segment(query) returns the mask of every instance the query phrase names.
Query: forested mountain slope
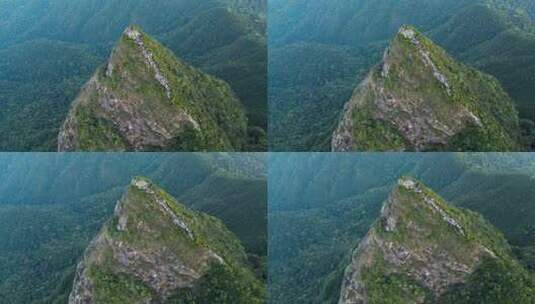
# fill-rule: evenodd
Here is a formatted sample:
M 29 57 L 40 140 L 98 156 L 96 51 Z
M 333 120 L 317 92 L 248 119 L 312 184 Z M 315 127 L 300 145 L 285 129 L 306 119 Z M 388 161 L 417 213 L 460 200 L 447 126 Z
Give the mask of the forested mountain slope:
M 401 176 L 408 175 L 416 177 L 453 205 L 477 212 L 503 233 L 512 247 L 514 257 L 530 270 L 535 270 L 535 230 L 531 219 L 535 210 L 533 169 L 535 165 L 535 158 L 528 153 L 521 154 L 477 153 L 389 154 L 335 154 L 309 153 L 306 157 L 285 153 L 270 156 L 270 179 L 269 192 L 269 222 L 270 286 L 274 303 L 337 303 L 344 270 L 349 261 L 349 252 L 356 247 L 378 217 L 382 204 L 387 198 L 394 185 Z
M 0 193 L 0 248 L 0 268 L 4 270 L 0 275 L 0 299 L 9 299 L 15 303 L 65 303 L 72 287 L 75 266 L 85 249 L 107 219 L 111 217 L 115 205 L 134 176 L 148 176 L 169 193 L 189 208 L 207 213 L 220 219 L 230 231 L 238 237 L 248 256 L 248 262 L 255 271 L 255 275 L 262 280 L 266 279 L 267 222 L 266 217 L 266 166 L 264 154 L 235 155 L 231 154 L 141 154 L 121 155 L 101 154 L 87 155 L 75 154 L 5 154 L 0 157 L 3 184 Z M 247 221 L 242 220 L 247 213 Z
M 128 25 L 137 24 L 161 41 L 179 57 L 205 72 L 223 79 L 229 83 L 245 107 L 249 118 L 250 150 L 265 149 L 266 107 L 266 72 L 267 54 L 265 38 L 266 16 L 266 1 L 205 0 L 192 2 L 183 0 L 177 0 L 154 3 L 146 0 L 125 1 L 119 0 L 110 1 L 86 0 L 74 2 L 61 0 L 43 1 L 26 0 L 17 2 L 0 1 L 1 22 L 0 37 L 0 68 L 0 102 L 3 106 L 0 112 L 1 150 L 55 150 L 56 140 L 52 134 L 58 133 L 61 123 L 66 117 L 70 103 L 95 69 L 105 61 L 114 44 Z M 62 56 L 75 52 L 76 57 Z M 35 47 L 37 43 L 44 44 L 41 48 Z M 28 69 L 35 73 L 29 74 Z
M 473 66 L 496 77 L 516 103 L 521 118 L 529 119 L 522 122 L 527 141 L 531 144 L 533 137 L 533 99 L 535 84 L 531 76 L 535 60 L 532 55 L 534 36 L 533 5 L 528 1 L 492 0 L 464 1 L 422 1 L 418 0 L 396 1 L 369 1 L 340 0 L 336 1 L 273 1 L 270 11 L 269 37 L 270 41 L 270 79 L 289 78 L 287 82 L 270 82 L 270 114 L 271 146 L 277 150 L 329 150 L 330 133 L 336 128 L 336 120 L 353 90 L 364 78 L 369 70 L 379 61 L 387 43 L 403 24 L 410 24 L 418 28 L 463 63 Z M 316 83 L 312 87 L 303 74 L 315 75 Z M 286 60 L 282 54 L 297 60 L 288 69 L 285 64 Z M 312 60 L 304 54 L 321 54 Z M 337 66 L 336 62 L 348 62 Z

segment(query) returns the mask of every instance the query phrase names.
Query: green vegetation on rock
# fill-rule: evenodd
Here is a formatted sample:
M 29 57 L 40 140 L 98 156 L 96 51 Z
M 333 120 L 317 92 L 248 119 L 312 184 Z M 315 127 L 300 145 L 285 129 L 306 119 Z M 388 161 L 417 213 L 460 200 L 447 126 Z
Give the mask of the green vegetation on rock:
M 228 85 L 223 81 L 205 74 L 175 58 L 171 52 L 136 27 L 129 27 L 115 48 L 106 66 L 99 69 L 74 102 L 70 113 L 60 133 L 58 141 L 60 151 L 152 151 L 156 150 L 179 151 L 190 151 L 241 150 L 245 147 L 247 136 L 247 121 L 241 105 Z
M 492 299 L 499 302 L 511 296 L 508 286 L 518 283 L 514 298 L 520 303 L 531 303 L 535 300 L 532 287 L 535 282 L 514 258 L 507 242 L 500 232 L 475 213 L 450 206 L 431 190 L 412 178 L 402 177 L 382 208 L 380 217 L 355 251 L 351 262 L 345 272 L 339 303 L 436 303 L 437 299 L 442 299 L 437 303 L 471 303 L 475 299 L 474 295 L 481 295 L 478 299 Z M 491 269 L 497 269 L 508 267 L 507 274 L 488 279 Z
M 521 150 L 520 130 L 517 113 L 512 101 L 494 78 L 457 62 L 442 49 L 411 26 L 403 26 L 385 52 L 382 62 L 372 70 L 367 78 L 361 83 L 348 103 L 338 128 L 334 133 L 332 146 L 335 151 L 388 151 L 392 150 L 427 151 L 441 150 L 450 151 L 498 151 Z
M 165 303 L 207 303 L 215 301 L 219 303 L 263 303 L 265 296 L 264 286 L 255 276 L 248 263 L 246 254 L 237 238 L 228 231 L 220 220 L 205 214 L 191 210 L 180 204 L 167 193 L 147 179 L 138 177 L 133 179 L 130 185 L 116 207 L 114 216 L 104 227 L 88 248 L 82 261 L 78 267 L 77 274 L 69 300 L 70 304 L 92 299 L 96 303 L 145 303 L 150 300 Z

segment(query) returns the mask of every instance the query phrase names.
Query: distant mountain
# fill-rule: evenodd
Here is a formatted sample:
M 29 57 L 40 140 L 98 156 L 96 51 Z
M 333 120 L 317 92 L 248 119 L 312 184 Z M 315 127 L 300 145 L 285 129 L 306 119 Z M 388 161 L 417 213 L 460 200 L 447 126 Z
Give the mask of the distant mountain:
M 521 150 L 520 132 L 517 114 L 512 101 L 494 78 L 456 62 L 452 57 L 413 27 L 403 25 L 385 52 L 382 62 L 372 70 L 355 91 L 350 101 L 346 104 L 342 119 L 332 138 L 332 151 L 383 151 L 387 150 L 416 151 L 442 150 L 449 151 L 496 151 Z
M 428 1 L 420 0 L 403 0 L 399 1 L 389 0 L 380 1 L 366 0 L 361 1 L 357 0 L 313 1 L 300 0 L 294 1 L 279 1 L 271 1 L 270 16 L 269 39 L 277 44 L 288 44 L 299 41 L 311 41 L 328 44 L 363 46 L 375 41 L 387 40 L 405 23 L 413 24 L 425 31 L 443 23 L 451 16 L 455 14 L 472 1 L 468 0 L 432 0 Z
M 114 50 L 105 67 L 100 68 L 85 86 L 73 104 L 71 111 L 60 131 L 58 142 L 58 151 L 151 151 L 155 150 L 180 151 L 223 151 L 242 150 L 246 142 L 247 121 L 241 105 L 228 85 L 223 81 L 212 77 L 201 72 L 177 59 L 170 51 L 136 27 L 128 27 Z
M 0 1 L 0 102 L 2 106 L 0 112 L 0 149 L 14 151 L 53 151 L 57 149 L 57 134 L 68 113 L 69 106 L 83 85 L 89 80 L 96 69 L 109 57 L 111 50 L 125 28 L 135 23 L 172 50 L 175 55 L 204 72 L 227 81 L 245 108 L 248 119 L 248 150 L 265 150 L 266 144 L 267 113 L 266 94 L 267 53 L 265 37 L 266 19 L 266 1 L 212 0 L 191 1 L 185 0 L 175 0 L 155 3 L 147 0 L 121 1 L 84 0 L 75 2 L 62 0 L 42 1 L 29 0 L 21 2 Z
M 500 232 L 475 213 L 451 206 L 431 190 L 412 178 L 405 177 L 400 179 L 384 204 L 379 218 L 354 252 L 351 261 L 344 274 L 339 303 L 363 304 L 368 303 L 473 303 L 474 299 L 479 302 L 492 303 L 533 303 L 535 280 L 512 256 L 512 251 Z
M 464 13 L 466 9 L 476 6 L 484 6 L 495 11 L 506 12 L 518 22 L 526 17 L 533 17 L 534 5 L 530 0 L 446 0 L 442 1 L 438 0 L 425 1 L 421 0 L 402 0 L 398 1 L 388 0 L 379 1 L 365 0 L 336 0 L 325 2 L 312 2 L 304 0 L 289 1 L 273 0 L 270 4 L 270 13 L 269 38 L 277 45 L 289 44 L 302 41 L 313 41 L 318 43 L 348 45 L 367 45 L 371 42 L 388 40 L 403 24 L 410 23 L 426 32 L 447 23 L 451 18 Z M 418 10 L 414 9 L 414 5 L 419 6 Z
M 77 269 L 77 273 L 69 299 L 69 303 L 145 303 L 149 302 L 170 303 L 262 303 L 265 293 L 261 282 L 256 279 L 248 266 L 246 255 L 238 240 L 226 229 L 222 222 L 210 216 L 188 209 L 146 178 L 134 178 L 115 208 L 114 216 L 102 229 L 91 243 Z
M 115 40 L 129 24 L 138 24 L 153 34 L 162 34 L 186 25 L 200 15 L 213 9 L 224 8 L 231 13 L 246 17 L 253 20 L 259 20 L 265 18 L 267 5 L 265 0 L 203 0 L 195 2 L 184 0 L 175 0 L 155 3 L 147 0 L 117 1 L 83 0 L 74 4 L 66 0 L 55 0 L 44 2 L 36 0 L 29 0 L 22 3 L 15 3 L 11 1 L 1 1 L 3 26 L 0 32 L 1 47 L 39 38 L 70 42 L 101 43 Z
M 496 77 L 517 106 L 525 142 L 532 148 L 535 136 L 533 101 L 535 83 L 531 77 L 535 60 L 531 51 L 535 40 L 534 32 L 535 26 L 532 1 L 494 0 L 428 1 L 416 0 L 394 1 L 343 0 L 329 1 L 299 1 L 272 1 L 270 8 L 269 42 L 270 52 L 270 78 L 288 80 L 270 82 L 269 98 L 270 110 L 270 145 L 272 150 L 327 151 L 331 148 L 330 137 L 337 127 L 337 121 L 345 103 L 351 96 L 353 89 L 367 77 L 367 72 L 380 61 L 384 49 L 403 24 L 411 24 L 442 47 L 458 61 Z M 314 76 L 315 84 L 310 86 L 310 78 L 303 75 Z

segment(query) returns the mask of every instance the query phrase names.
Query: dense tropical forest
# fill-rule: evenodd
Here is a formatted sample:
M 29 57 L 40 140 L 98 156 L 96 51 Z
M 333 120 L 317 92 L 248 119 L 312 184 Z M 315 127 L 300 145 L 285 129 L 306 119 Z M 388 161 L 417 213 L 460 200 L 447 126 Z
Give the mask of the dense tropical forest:
M 329 154 L 315 153 L 303 154 L 281 153 L 269 155 L 269 186 L 269 285 L 272 303 L 337 303 L 344 271 L 349 262 L 351 252 L 359 243 L 379 215 L 382 204 L 388 196 L 397 180 L 402 176 L 408 175 L 416 177 L 453 205 L 477 212 L 503 233 L 512 249 L 513 255 L 526 270 L 535 271 L 535 228 L 532 219 L 535 215 L 534 184 L 535 157 L 529 153 L 493 154 L 415 153 L 393 154 Z M 464 301 L 442 303 L 480 303 L 467 301 L 463 296 L 471 296 L 474 300 L 484 284 L 490 287 L 526 279 L 521 277 L 507 277 L 507 272 L 501 276 L 479 282 L 476 280 L 461 293 L 452 293 L 450 300 L 455 299 Z M 497 269 L 503 269 L 507 265 L 485 265 L 477 272 L 483 278 Z M 518 297 L 527 290 L 516 290 Z M 490 293 L 479 296 L 493 297 Z
M 267 111 L 266 97 L 267 73 L 267 53 L 265 37 L 267 4 L 265 0 L 244 1 L 240 0 L 205 0 L 199 1 L 177 0 L 156 2 L 143 0 L 127 1 L 116 0 L 112 1 L 86 0 L 76 2 L 61 0 L 42 1 L 34 0 L 0 0 L 0 134 L 0 150 L 19 151 L 50 151 L 56 149 L 59 129 L 67 114 L 70 105 L 83 85 L 98 67 L 104 63 L 115 43 L 128 25 L 137 24 L 174 52 L 177 57 L 209 74 L 216 76 L 228 82 L 246 109 L 249 120 L 249 150 L 264 150 L 266 145 Z
M 220 219 L 230 231 L 238 237 L 248 256 L 248 263 L 262 282 L 266 280 L 267 221 L 266 216 L 266 162 L 264 154 L 91 154 L 4 154 L 0 155 L 1 178 L 0 208 L 0 303 L 65 303 L 72 288 L 75 267 L 88 244 L 113 213 L 114 207 L 132 178 L 140 175 L 147 176 L 189 208 L 207 213 Z
M 535 70 L 535 57 L 532 51 L 535 47 L 535 9 L 531 0 L 500 0 L 424 1 L 416 0 L 394 1 L 367 1 L 347 0 L 325 1 L 288 1 L 272 0 L 270 4 L 268 33 L 270 58 L 269 65 L 270 148 L 279 151 L 320 151 L 329 150 L 330 137 L 337 123 L 344 105 L 349 99 L 356 86 L 362 81 L 373 66 L 378 63 L 389 41 L 404 23 L 417 27 L 461 62 L 483 71 L 497 78 L 514 101 L 520 116 L 526 145 L 533 147 L 535 111 L 535 81 L 532 76 Z

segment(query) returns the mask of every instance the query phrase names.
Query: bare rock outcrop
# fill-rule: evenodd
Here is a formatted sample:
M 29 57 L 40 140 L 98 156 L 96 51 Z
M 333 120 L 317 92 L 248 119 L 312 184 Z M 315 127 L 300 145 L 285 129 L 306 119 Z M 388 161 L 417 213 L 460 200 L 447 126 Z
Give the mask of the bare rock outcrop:
M 406 303 L 424 303 L 428 297 L 438 298 L 454 285 L 465 282 L 469 275 L 474 272 L 485 257 L 497 258 L 497 249 L 491 247 L 495 244 L 505 243 L 500 234 L 472 213 L 449 206 L 438 196 L 413 178 L 405 177 L 400 179 L 382 208 L 380 217 L 365 237 L 361 241 L 345 271 L 339 300 L 339 304 L 360 304 L 375 303 L 370 300 L 380 298 L 382 294 L 395 293 L 397 297 L 406 299 Z M 378 282 L 395 282 L 394 285 L 377 286 Z

